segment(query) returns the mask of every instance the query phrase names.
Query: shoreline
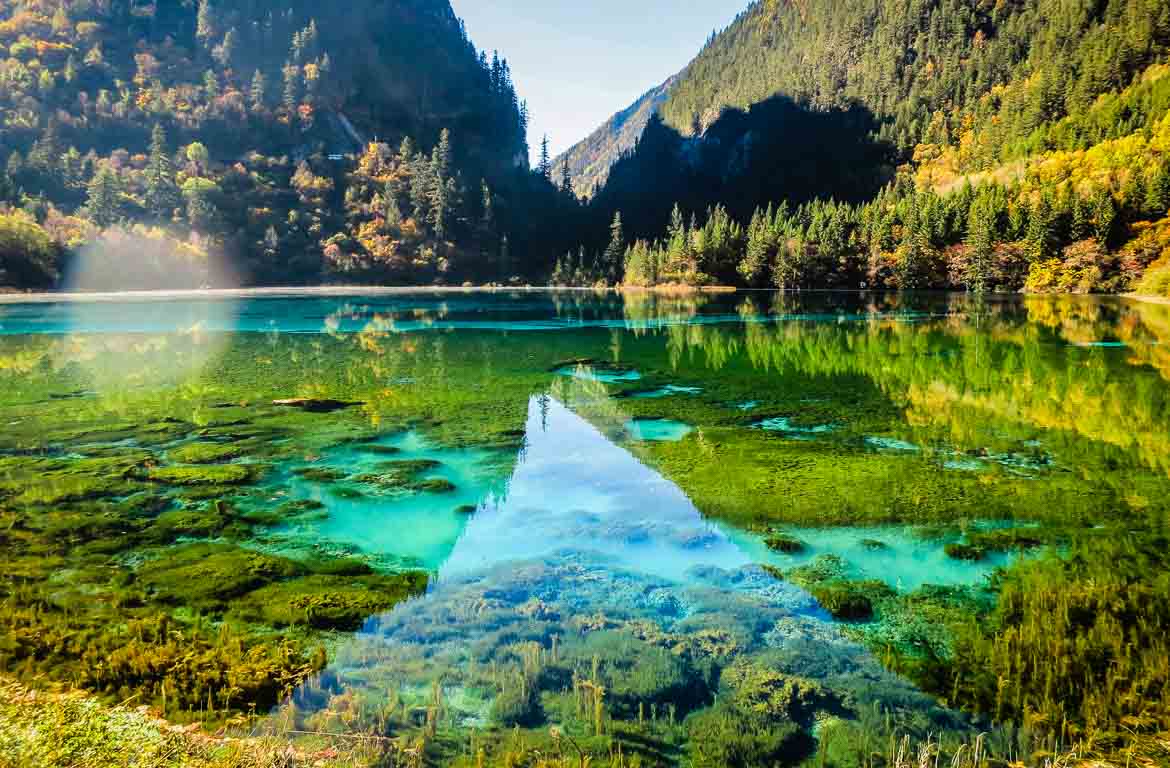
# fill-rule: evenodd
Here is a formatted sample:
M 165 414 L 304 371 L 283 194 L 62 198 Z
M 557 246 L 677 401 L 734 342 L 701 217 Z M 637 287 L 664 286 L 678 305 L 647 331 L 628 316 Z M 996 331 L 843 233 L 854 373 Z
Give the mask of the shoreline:
M 475 286 L 406 286 L 327 285 L 319 286 L 183 289 L 78 292 L 62 291 L 18 292 L 0 293 L 0 305 L 70 302 L 156 301 L 170 299 L 218 299 L 322 297 L 364 297 L 433 294 L 516 293 L 640 293 L 670 295 L 711 293 L 733 293 L 741 290 L 730 286 L 663 286 L 647 288 L 622 286 L 603 288 L 588 286 L 569 287 L 524 285 L 516 286 L 483 285 Z
M 512 287 L 492 286 L 352 286 L 301 286 L 234 288 L 175 289 L 89 292 L 49 291 L 22 293 L 0 293 L 0 304 L 121 301 L 134 300 L 153 301 L 163 299 L 226 299 L 279 297 L 314 297 L 404 295 L 438 293 L 462 294 L 475 293 L 536 292 L 554 291 L 595 292 L 595 288 L 557 288 L 525 285 Z
M 1170 305 L 1170 297 L 1166 297 L 1131 293 L 1129 294 L 1121 294 L 1120 298 L 1126 299 L 1142 303 L 1146 303 L 1160 305 Z
M 845 289 L 809 289 L 794 291 L 737 288 L 732 286 L 687 286 L 683 285 L 594 287 L 590 286 L 542 286 L 538 285 L 504 286 L 487 284 L 472 286 L 380 286 L 358 285 L 274 286 L 239 288 L 217 288 L 74 292 L 68 291 L 0 292 L 0 305 L 68 303 L 91 303 L 141 301 L 146 302 L 173 299 L 231 300 L 253 298 L 339 297 L 372 297 L 401 295 L 499 293 L 612 293 L 619 294 L 672 296 L 744 293 L 789 293 L 797 295 L 815 293 L 899 293 L 899 291 L 881 291 Z M 1151 304 L 1170 305 L 1170 297 L 1165 297 L 1133 293 L 1117 294 L 1071 294 L 1043 294 L 1084 298 L 1119 299 Z M 962 293 L 951 291 L 922 291 L 921 293 Z M 1026 298 L 1030 294 L 1007 294 Z

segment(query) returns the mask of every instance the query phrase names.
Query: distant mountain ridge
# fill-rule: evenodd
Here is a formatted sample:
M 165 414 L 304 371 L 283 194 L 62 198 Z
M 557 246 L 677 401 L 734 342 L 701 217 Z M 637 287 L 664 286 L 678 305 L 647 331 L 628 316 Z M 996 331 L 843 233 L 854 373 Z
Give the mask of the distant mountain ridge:
M 674 75 L 658 86 L 649 90 L 628 107 L 614 115 L 587 137 L 556 158 L 553 164 L 553 169 L 561 169 L 567 160 L 572 178 L 574 191 L 578 196 L 589 197 L 607 181 L 610 169 L 625 152 L 633 149 L 641 136 L 650 118 L 669 97 L 671 90 L 678 81 L 678 75 Z

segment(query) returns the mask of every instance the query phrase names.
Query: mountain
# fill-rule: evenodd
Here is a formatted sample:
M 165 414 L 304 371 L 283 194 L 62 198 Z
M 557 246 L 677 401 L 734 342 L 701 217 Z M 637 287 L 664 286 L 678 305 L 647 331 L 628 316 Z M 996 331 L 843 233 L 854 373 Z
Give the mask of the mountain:
M 1160 0 L 1022 0 L 1006 3 L 953 0 L 768 0 L 753 4 L 711 40 L 679 77 L 634 152 L 618 161 L 591 205 L 592 249 L 603 247 L 615 214 L 622 213 L 624 243 L 645 238 L 635 281 L 712 280 L 794 287 L 993 288 L 1040 291 L 1170 290 L 1170 262 L 1163 252 L 1170 239 L 1170 76 L 1170 2 Z M 733 221 L 712 251 L 703 221 L 721 221 Z
M 544 252 L 543 233 L 518 214 L 530 207 L 560 205 L 555 189 L 532 178 L 527 166 L 526 118 L 505 60 L 476 50 L 447 0 L 360 0 L 340 5 L 305 0 L 202 0 L 191 2 L 0 0 L 0 286 L 54 287 L 77 254 L 133 251 L 142 242 L 165 263 L 142 267 L 138 284 L 108 273 L 109 287 L 149 287 L 179 271 L 175 264 L 196 264 L 194 282 L 216 282 L 212 262 L 221 258 L 246 283 L 298 283 L 346 280 L 419 283 L 495 279 L 532 269 L 527 254 Z
M 606 182 L 611 167 L 623 154 L 631 150 L 640 138 L 649 119 L 667 99 L 677 79 L 677 74 L 660 85 L 648 91 L 627 108 L 615 114 L 586 138 L 556 158 L 552 164 L 554 169 L 561 169 L 567 161 L 572 180 L 574 191 L 578 196 L 589 197 Z

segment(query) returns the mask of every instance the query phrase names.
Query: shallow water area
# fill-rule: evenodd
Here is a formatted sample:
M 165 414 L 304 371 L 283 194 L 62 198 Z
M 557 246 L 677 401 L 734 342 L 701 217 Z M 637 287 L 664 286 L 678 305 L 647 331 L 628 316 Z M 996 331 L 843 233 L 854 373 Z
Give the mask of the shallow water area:
M 413 431 L 374 441 L 346 444 L 326 451 L 320 459 L 309 464 L 296 460 L 273 471 L 267 479 L 268 485 L 291 501 L 308 500 L 322 505 L 321 511 L 311 519 L 277 527 L 271 533 L 291 546 L 300 544 L 349 546 L 379 558 L 393 557 L 399 564 L 435 571 L 448 560 L 471 515 L 480 508 L 491 506 L 496 496 L 504 491 L 510 457 L 504 450 L 448 449 L 437 447 Z M 297 474 L 305 470 L 324 470 L 325 481 Z M 428 486 L 427 481 L 438 479 L 446 483 Z M 404 466 L 411 474 L 403 477 Z

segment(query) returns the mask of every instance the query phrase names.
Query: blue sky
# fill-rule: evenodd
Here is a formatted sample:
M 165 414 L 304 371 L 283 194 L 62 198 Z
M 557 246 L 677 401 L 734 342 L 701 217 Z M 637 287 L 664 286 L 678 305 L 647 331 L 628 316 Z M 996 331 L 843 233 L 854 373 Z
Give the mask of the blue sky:
M 544 133 L 548 133 L 553 155 L 579 141 L 611 115 L 688 64 L 714 29 L 727 26 L 749 2 L 744 0 L 451 0 L 456 13 L 465 21 L 470 37 L 480 49 L 498 49 L 509 61 L 521 98 L 527 100 L 532 117 L 529 135 L 534 154 Z

